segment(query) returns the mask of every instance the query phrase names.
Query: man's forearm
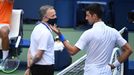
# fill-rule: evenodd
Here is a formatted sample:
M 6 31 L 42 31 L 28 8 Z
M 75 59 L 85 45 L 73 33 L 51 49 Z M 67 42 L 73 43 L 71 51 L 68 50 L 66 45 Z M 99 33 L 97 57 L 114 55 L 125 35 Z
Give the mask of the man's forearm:
M 122 48 L 122 52 L 121 57 L 120 55 L 118 59 L 120 63 L 124 62 L 127 58 L 128 60 L 128 58 L 131 54 L 132 53 L 132 49 L 128 43 L 126 43 Z
M 114 68 L 118 66 L 126 60 L 127 60 L 130 55 L 131 55 L 132 51 L 132 50 L 129 44 L 127 42 L 122 48 L 122 53 L 118 58 L 113 64 L 110 65 L 112 65 L 111 68 L 113 65 L 113 69 Z
M 59 38 L 67 49 L 70 54 L 73 55 L 77 53 L 80 49 L 79 49 L 76 47 L 72 45 L 68 42 L 67 41 L 64 37 L 63 33 L 62 35 L 61 32 L 59 32 L 58 36 L 59 34 Z
M 42 57 L 44 52 L 43 50 L 38 50 L 37 54 L 31 59 L 31 62 L 29 59 L 30 62 L 28 66 L 29 67 L 30 67 L 34 64 L 41 60 Z
M 127 51 L 128 52 L 123 52 L 121 56 L 118 57 L 119 62 L 121 63 L 128 59 L 129 55 L 130 57 L 131 52 Z
M 35 56 L 32 60 L 30 64 L 29 63 L 29 67 L 30 67 L 34 64 L 38 62 L 41 58 Z
M 30 65 L 32 58 L 31 54 L 30 49 L 28 49 L 27 58 L 27 68 L 30 68 Z

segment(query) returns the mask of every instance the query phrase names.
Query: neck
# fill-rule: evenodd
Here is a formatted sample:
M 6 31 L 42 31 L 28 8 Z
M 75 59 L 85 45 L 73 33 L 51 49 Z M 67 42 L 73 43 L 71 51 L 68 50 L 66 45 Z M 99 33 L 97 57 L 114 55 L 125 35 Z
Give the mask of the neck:
M 49 25 L 46 21 L 43 20 L 40 22 L 44 25 L 50 30 Z
M 96 22 L 94 23 L 102 21 L 101 19 L 98 19 L 94 21 Z
M 46 19 L 44 19 L 40 22 L 45 23 L 47 23 L 48 24 Z
M 102 21 L 101 19 L 96 19 L 94 22 L 94 23 Z

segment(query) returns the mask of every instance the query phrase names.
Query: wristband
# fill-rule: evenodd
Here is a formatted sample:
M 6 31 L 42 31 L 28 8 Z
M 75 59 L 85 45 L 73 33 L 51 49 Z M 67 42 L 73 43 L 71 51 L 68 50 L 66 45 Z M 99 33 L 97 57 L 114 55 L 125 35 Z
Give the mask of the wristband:
M 65 40 L 64 35 L 60 34 L 59 37 L 60 41 L 64 42 Z
M 117 67 L 121 65 L 121 63 L 117 60 L 112 64 L 116 67 Z

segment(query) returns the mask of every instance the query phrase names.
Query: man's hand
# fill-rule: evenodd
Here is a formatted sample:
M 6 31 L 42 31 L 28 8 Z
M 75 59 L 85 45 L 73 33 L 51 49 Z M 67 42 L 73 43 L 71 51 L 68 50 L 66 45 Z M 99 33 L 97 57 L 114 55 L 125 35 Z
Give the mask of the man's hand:
M 30 75 L 30 69 L 27 69 L 24 74 L 25 75 Z
M 58 29 L 57 27 L 54 23 L 53 27 L 51 24 L 50 27 L 57 35 L 59 35 L 61 34 L 59 27 Z
M 116 67 L 112 64 L 107 64 L 112 68 L 110 69 L 114 69 Z

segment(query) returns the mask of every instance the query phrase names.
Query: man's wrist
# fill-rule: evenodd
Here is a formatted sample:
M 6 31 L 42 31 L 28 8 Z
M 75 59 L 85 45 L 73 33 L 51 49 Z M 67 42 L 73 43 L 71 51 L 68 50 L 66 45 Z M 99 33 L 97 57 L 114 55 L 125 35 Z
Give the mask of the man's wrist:
M 117 60 L 113 63 L 114 67 L 117 67 L 121 65 L 121 63 Z
M 59 34 L 59 38 L 63 43 L 65 40 L 64 35 L 63 34 Z
M 112 68 L 110 69 L 114 69 L 116 67 L 112 64 L 107 64 Z

